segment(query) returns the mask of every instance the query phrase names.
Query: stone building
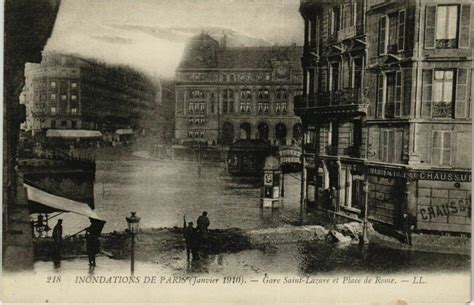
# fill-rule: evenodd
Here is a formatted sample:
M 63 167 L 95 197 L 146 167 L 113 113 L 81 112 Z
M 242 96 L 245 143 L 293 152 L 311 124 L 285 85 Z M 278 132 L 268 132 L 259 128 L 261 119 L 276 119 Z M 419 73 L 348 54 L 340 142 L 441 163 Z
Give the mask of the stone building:
M 300 119 L 294 114 L 293 97 L 301 93 L 302 81 L 302 71 L 300 63 L 302 48 L 297 46 L 281 47 L 229 47 L 225 45 L 225 35 L 221 43 L 205 33 L 191 39 L 187 45 L 183 58 L 176 72 L 176 96 L 175 139 L 181 143 L 188 141 L 204 141 L 210 144 L 228 145 L 239 139 L 260 139 L 267 140 L 273 144 L 291 144 L 301 137 L 301 128 Z
M 102 63 L 69 55 L 53 53 L 44 53 L 41 63 L 37 64 L 29 63 L 25 64 L 25 81 L 24 94 L 27 113 L 27 119 L 23 127 L 26 131 L 32 131 L 33 134 L 50 129 L 75 129 L 98 130 L 112 133 L 119 129 L 132 129 L 139 132 L 153 128 L 158 98 L 161 94 L 159 85 L 153 80 L 127 67 L 110 66 Z
M 302 1 L 300 9 L 306 23 L 306 38 L 303 63 L 306 77 L 303 97 L 297 99 L 297 111 L 307 129 L 308 180 L 310 193 L 314 190 L 317 197 L 325 189 L 335 186 L 337 195 L 337 206 L 332 208 L 338 213 L 361 217 L 367 201 L 369 220 L 397 228 L 402 225 L 402 214 L 409 214 L 417 230 L 470 233 L 471 185 L 471 129 L 472 29 L 473 11 L 469 0 L 423 1 L 342 0 L 338 1 Z

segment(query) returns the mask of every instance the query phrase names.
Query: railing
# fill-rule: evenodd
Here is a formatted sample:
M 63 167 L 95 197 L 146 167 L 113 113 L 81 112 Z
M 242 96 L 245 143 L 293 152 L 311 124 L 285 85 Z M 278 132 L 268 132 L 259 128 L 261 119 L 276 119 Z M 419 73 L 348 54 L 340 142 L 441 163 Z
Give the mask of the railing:
M 340 30 L 337 32 L 337 40 L 340 41 L 354 37 L 356 34 L 356 28 L 355 26 L 351 26 Z
M 396 54 L 398 52 L 398 48 L 397 44 L 390 44 L 392 45 L 388 45 L 387 48 L 387 53 L 390 54 Z
M 354 88 L 340 90 L 332 92 L 324 92 L 316 93 L 305 96 L 299 95 L 294 97 L 294 105 L 295 109 L 300 109 L 317 107 L 328 106 L 334 106 L 357 105 L 366 104 L 367 102 L 362 98 L 361 94 L 360 89 Z

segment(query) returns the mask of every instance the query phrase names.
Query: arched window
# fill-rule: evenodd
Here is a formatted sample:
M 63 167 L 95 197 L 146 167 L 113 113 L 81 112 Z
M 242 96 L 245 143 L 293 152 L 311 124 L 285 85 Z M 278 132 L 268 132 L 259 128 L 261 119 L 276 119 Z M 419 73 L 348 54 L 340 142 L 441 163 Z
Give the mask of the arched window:
M 286 145 L 287 128 L 285 124 L 281 123 L 278 123 L 275 127 L 275 135 L 280 145 Z
M 257 138 L 263 140 L 268 140 L 269 134 L 269 129 L 268 125 L 264 122 L 262 122 L 258 125 L 257 130 Z
M 229 145 L 233 143 L 234 137 L 234 129 L 232 124 L 228 122 L 226 122 L 223 124 L 221 136 L 221 141 L 220 141 L 222 145 Z
M 249 123 L 242 123 L 240 126 L 240 139 L 250 139 L 251 137 L 251 127 Z

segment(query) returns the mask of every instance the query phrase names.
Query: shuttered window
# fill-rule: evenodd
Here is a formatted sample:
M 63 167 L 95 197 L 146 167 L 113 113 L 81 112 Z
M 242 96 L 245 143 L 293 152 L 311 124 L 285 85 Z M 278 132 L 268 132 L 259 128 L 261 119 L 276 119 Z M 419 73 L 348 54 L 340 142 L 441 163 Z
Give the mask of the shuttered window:
M 398 51 L 400 51 L 404 50 L 405 44 L 405 16 L 406 14 L 404 10 L 403 10 L 398 13 L 398 41 L 397 48 L 398 46 Z
M 433 131 L 432 136 L 432 165 L 451 165 L 452 157 L 452 131 Z
M 427 5 L 425 11 L 425 23 L 424 42 L 425 48 L 430 49 L 436 48 L 435 47 L 435 39 L 436 17 L 436 6 L 432 5 Z
M 378 41 L 379 43 L 378 48 L 379 54 L 385 54 L 387 45 L 386 43 L 387 37 L 387 16 L 381 16 L 379 20 L 379 26 Z
M 454 70 L 434 70 L 433 89 L 433 95 L 432 106 L 432 118 L 448 118 L 452 117 L 454 80 Z
M 395 117 L 399 117 L 401 116 L 402 106 L 402 73 L 399 71 L 396 72 L 395 83 L 395 108 L 394 115 Z
M 443 5 L 437 7 L 436 20 L 436 48 L 444 49 L 447 48 L 457 48 L 457 41 L 458 9 L 458 5 Z
M 422 112 L 421 113 L 422 117 L 429 118 L 452 118 L 454 113 L 455 118 L 469 118 L 469 91 L 468 87 L 469 81 L 469 74 L 467 69 L 459 69 L 455 70 L 451 69 L 442 70 L 438 69 L 432 70 L 427 68 L 423 73 Z
M 403 116 L 410 116 L 411 108 L 411 98 L 412 76 L 412 71 L 411 67 L 407 67 L 409 68 L 403 68 L 402 73 L 402 78 L 403 86 L 402 93 L 403 99 L 402 110 Z
M 431 113 L 432 91 L 432 85 L 433 71 L 430 69 L 425 69 L 424 71 L 423 69 L 422 80 L 423 86 L 422 99 L 422 103 L 421 116 L 426 118 L 430 118 L 431 117 Z
M 456 86 L 456 94 L 455 117 L 458 118 L 467 118 L 469 110 L 468 103 L 469 94 L 468 89 L 468 78 L 469 74 L 467 69 L 457 69 Z
M 376 117 L 378 118 L 382 118 L 383 116 L 384 93 L 384 75 L 381 73 L 377 75 L 377 98 L 376 113 Z
M 470 46 L 470 15 L 471 5 L 461 5 L 460 19 L 459 46 L 461 48 L 469 48 Z
M 395 138 L 395 134 L 394 130 L 382 130 L 381 132 L 380 149 L 380 160 L 383 162 L 387 162 L 391 163 L 394 162 L 395 158 L 396 145 Z
M 471 5 L 466 4 L 464 5 L 441 5 L 437 6 L 433 5 L 427 5 L 425 11 L 425 23 L 424 44 L 426 49 L 432 49 L 436 48 L 440 49 L 455 48 L 470 48 L 470 15 Z

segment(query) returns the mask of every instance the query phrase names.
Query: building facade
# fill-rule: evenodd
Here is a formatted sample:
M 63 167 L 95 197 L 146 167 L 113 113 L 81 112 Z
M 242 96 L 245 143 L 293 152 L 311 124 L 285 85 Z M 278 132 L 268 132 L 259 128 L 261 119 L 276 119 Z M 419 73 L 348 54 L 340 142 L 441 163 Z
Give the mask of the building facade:
M 305 85 L 303 97 L 297 99 L 297 110 L 306 128 L 309 194 L 313 189 L 317 197 L 325 189 L 335 187 L 337 204 L 331 208 L 340 213 L 361 218 L 367 203 L 368 220 L 398 228 L 402 227 L 402 214 L 408 214 L 417 230 L 470 233 L 471 185 L 471 129 L 472 31 L 473 12 L 469 0 L 423 1 L 342 0 L 338 1 L 302 1 L 300 9 L 306 24 L 306 38 L 303 64 L 305 71 Z
M 229 145 L 238 139 L 261 139 L 277 145 L 288 145 L 296 142 L 302 136 L 300 120 L 294 113 L 293 98 L 301 93 L 302 83 L 302 71 L 300 63 L 302 48 L 297 46 L 283 47 L 226 47 L 224 37 L 221 43 L 206 34 L 202 34 L 189 40 L 182 60 L 176 72 L 175 140 L 181 143 L 188 141 L 204 141 L 209 144 Z
M 26 106 L 27 118 L 23 128 L 35 134 L 50 129 L 77 129 L 96 130 L 113 133 L 118 129 L 132 129 L 139 132 L 153 128 L 158 98 L 161 94 L 159 84 L 147 77 L 129 68 L 124 67 L 110 66 L 94 61 L 63 54 L 49 53 L 44 53 L 41 64 L 26 63 L 25 70 L 24 102 Z

